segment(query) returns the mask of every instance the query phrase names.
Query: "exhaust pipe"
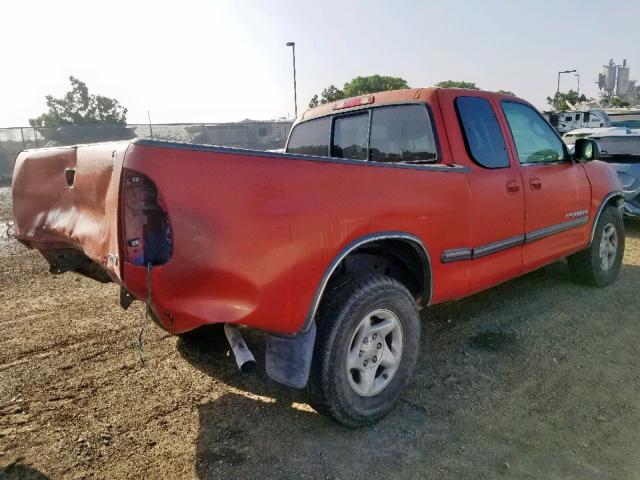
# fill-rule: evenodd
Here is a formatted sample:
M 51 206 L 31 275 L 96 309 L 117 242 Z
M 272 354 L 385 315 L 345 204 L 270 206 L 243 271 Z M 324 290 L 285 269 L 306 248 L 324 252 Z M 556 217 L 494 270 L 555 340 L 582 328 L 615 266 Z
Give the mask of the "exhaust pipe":
M 256 362 L 243 337 L 238 328 L 234 324 L 224 323 L 224 331 L 227 339 L 235 357 L 236 362 L 239 368 L 242 373 L 250 373 L 254 371 L 256 367 Z

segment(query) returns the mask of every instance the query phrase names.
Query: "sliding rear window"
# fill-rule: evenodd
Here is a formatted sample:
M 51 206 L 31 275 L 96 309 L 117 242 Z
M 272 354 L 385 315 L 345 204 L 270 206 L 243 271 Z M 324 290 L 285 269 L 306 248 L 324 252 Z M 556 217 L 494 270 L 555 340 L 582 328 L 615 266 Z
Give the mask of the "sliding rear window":
M 369 118 L 369 113 L 366 112 L 361 114 L 337 117 L 334 121 L 333 133 L 332 152 L 332 157 L 358 160 L 367 160 L 368 154 Z

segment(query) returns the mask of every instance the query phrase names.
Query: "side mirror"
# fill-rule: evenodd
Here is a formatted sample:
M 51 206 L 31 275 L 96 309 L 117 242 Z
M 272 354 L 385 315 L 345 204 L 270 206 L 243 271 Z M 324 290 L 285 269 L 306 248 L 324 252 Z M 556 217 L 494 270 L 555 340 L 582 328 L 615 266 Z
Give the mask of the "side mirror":
M 586 162 L 594 160 L 600 158 L 600 150 L 598 144 L 595 140 L 588 138 L 581 138 L 576 140 L 574 148 L 574 158 L 581 162 Z

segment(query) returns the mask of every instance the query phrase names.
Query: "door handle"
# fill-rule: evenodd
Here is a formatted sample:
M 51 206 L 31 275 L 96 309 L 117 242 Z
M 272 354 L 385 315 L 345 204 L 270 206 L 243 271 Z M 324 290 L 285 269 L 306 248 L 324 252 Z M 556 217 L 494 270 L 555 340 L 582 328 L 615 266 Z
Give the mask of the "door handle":
M 511 181 L 507 182 L 506 186 L 508 194 L 515 194 L 519 192 L 520 188 L 519 182 L 511 180 L 513 181 Z
M 538 178 L 531 178 L 529 183 L 532 190 L 541 190 L 542 188 L 542 183 L 540 179 Z

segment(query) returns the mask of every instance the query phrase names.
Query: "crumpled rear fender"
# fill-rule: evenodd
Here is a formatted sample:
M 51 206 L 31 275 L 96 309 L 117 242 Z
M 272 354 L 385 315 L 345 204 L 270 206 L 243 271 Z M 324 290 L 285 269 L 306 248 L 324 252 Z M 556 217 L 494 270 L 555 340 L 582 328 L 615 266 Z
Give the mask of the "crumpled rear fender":
M 14 237 L 29 247 L 40 250 L 55 270 L 76 270 L 86 274 L 96 269 L 87 268 L 91 262 L 99 265 L 113 281 L 120 282 L 122 276 L 118 238 L 119 230 L 119 193 L 122 164 L 129 142 L 112 142 L 99 144 L 22 151 L 16 159 L 12 187 L 15 230 Z

